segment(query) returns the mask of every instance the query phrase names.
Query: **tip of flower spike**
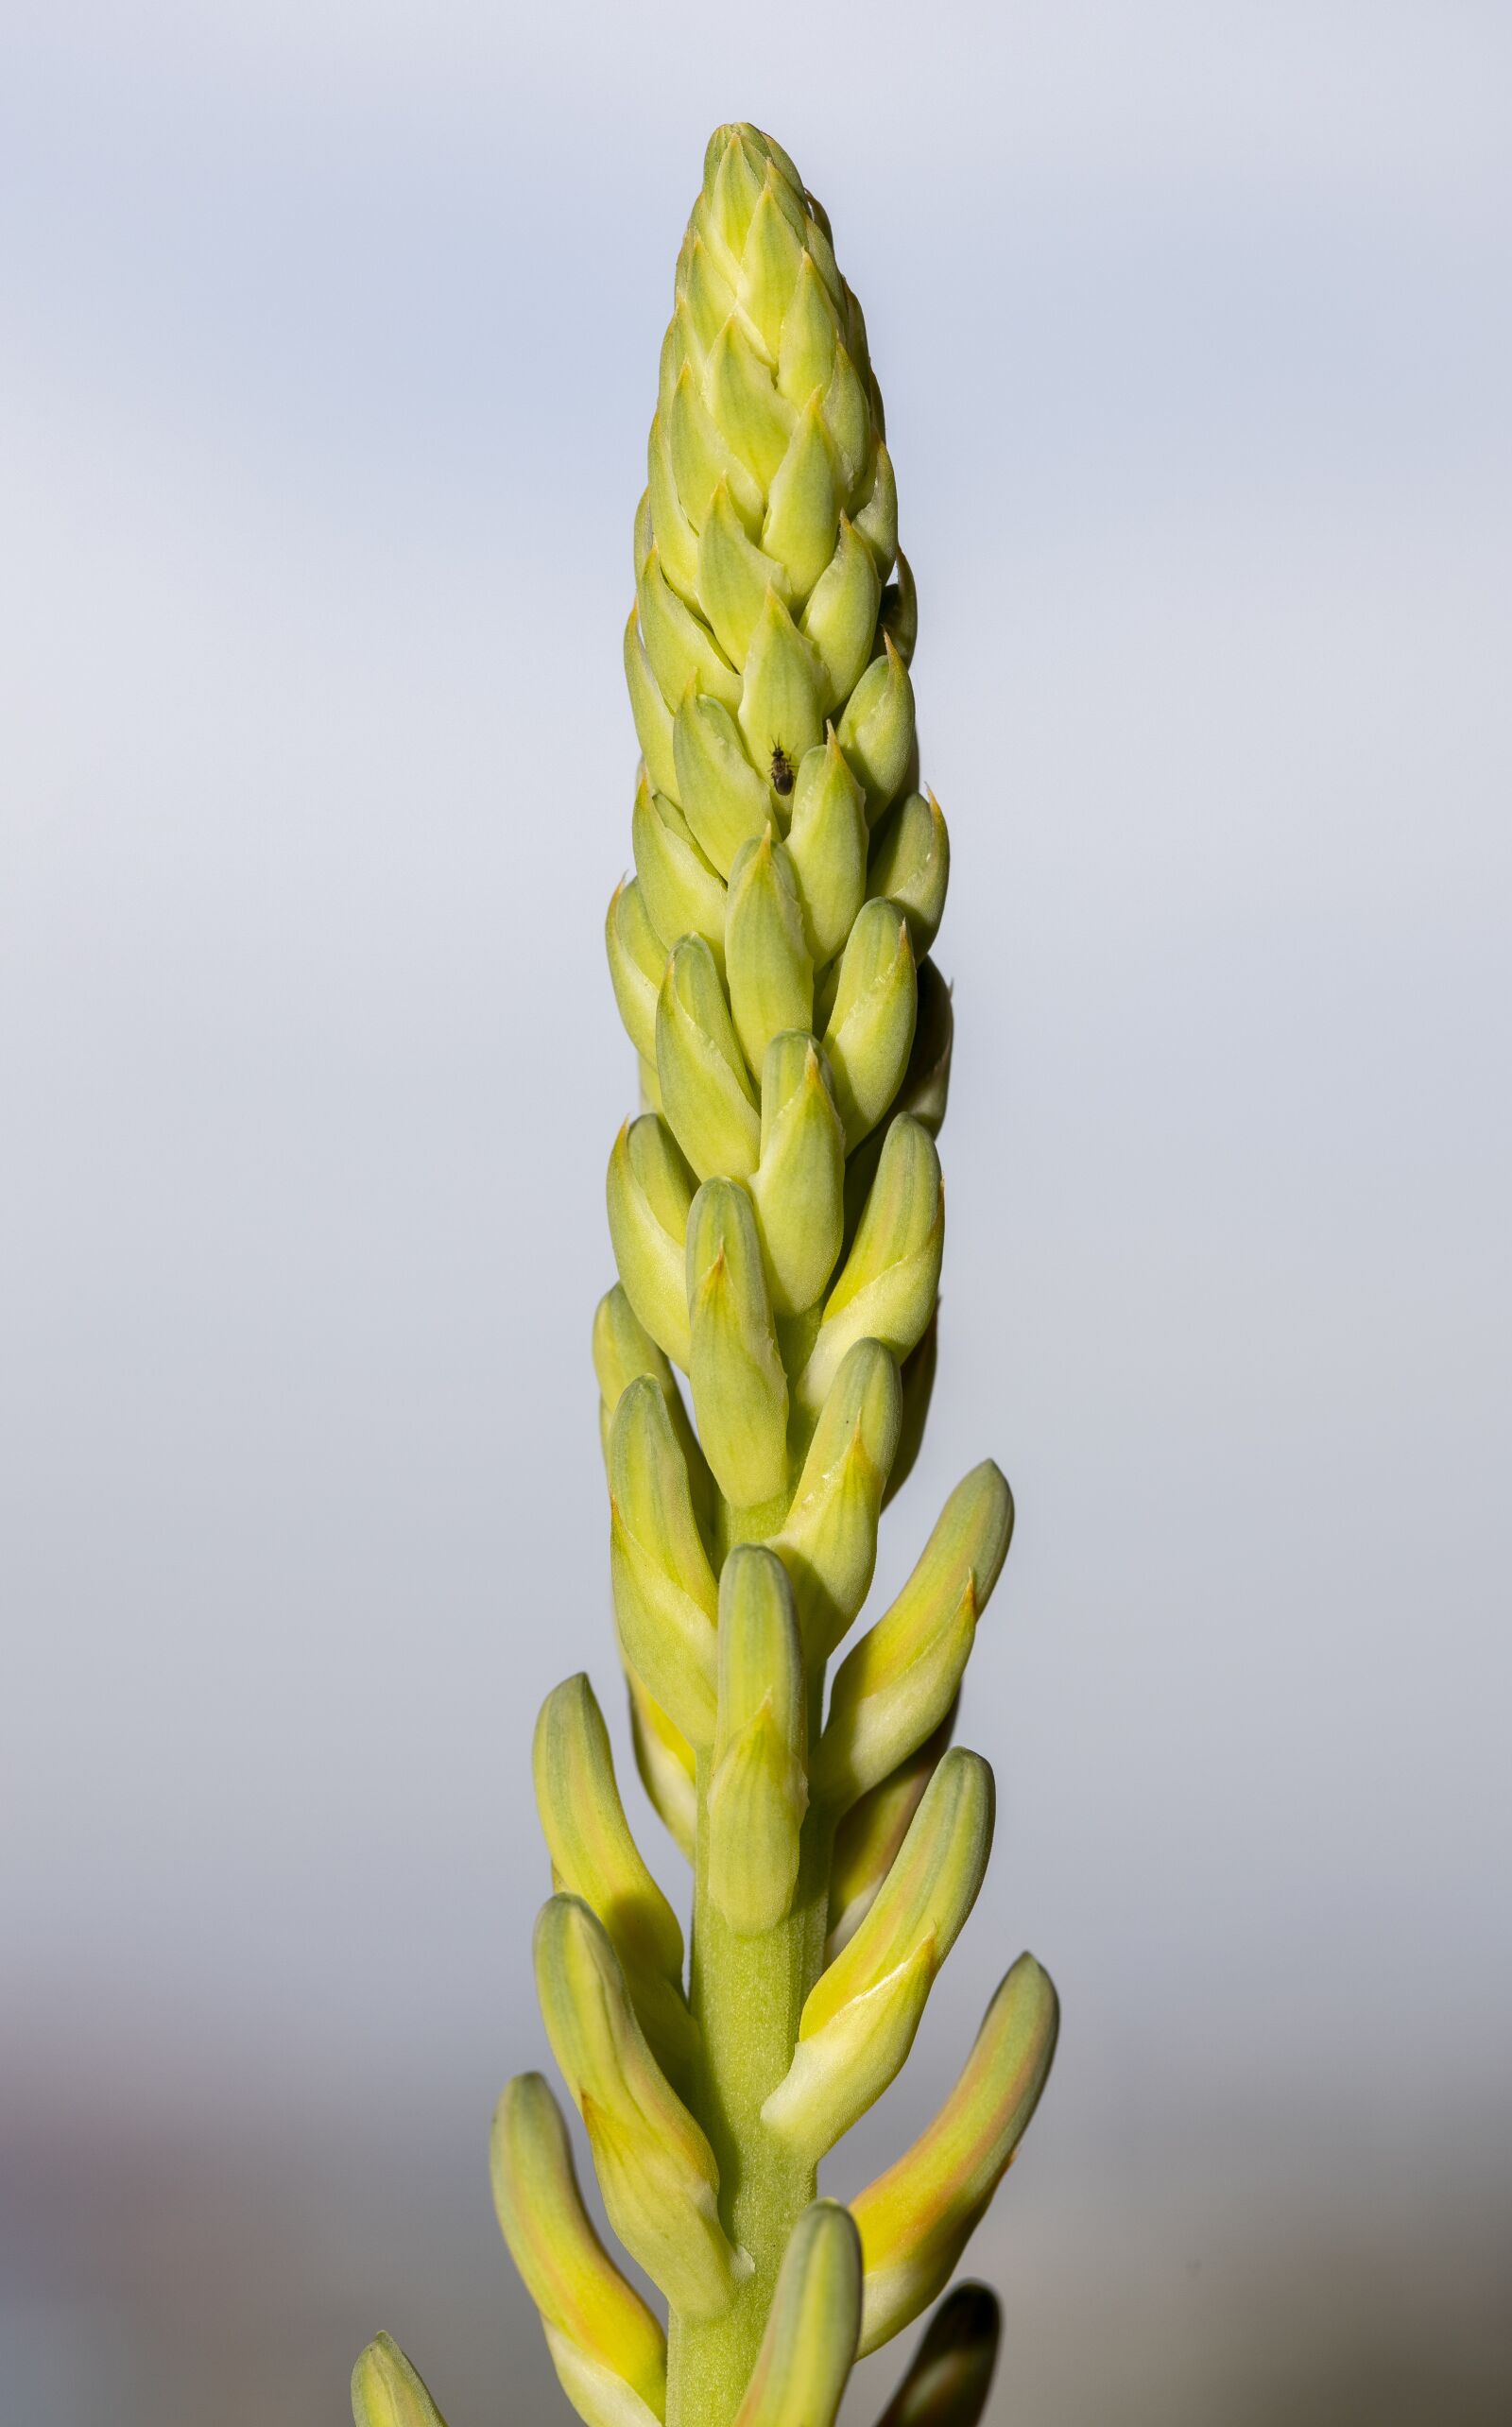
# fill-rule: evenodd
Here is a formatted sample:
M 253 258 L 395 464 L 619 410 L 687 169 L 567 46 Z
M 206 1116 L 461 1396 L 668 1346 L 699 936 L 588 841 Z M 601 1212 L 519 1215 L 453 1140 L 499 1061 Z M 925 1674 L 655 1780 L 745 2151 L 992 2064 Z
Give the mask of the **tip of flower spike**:
M 706 146 L 703 167 L 705 189 L 711 191 L 726 153 L 738 144 L 760 172 L 773 166 L 800 198 L 804 192 L 802 181 L 791 158 L 774 139 L 750 122 L 730 121 L 715 129 Z

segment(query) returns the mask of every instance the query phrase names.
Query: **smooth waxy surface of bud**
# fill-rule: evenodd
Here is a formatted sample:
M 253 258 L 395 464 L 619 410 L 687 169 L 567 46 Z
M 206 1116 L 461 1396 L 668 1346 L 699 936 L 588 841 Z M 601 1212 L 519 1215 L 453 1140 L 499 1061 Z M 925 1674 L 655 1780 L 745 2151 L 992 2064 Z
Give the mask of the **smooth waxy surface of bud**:
M 876 2427 L 977 2427 L 989 2393 L 1001 2334 L 1001 2310 L 995 2296 L 982 2284 L 965 2283 L 954 2290 L 931 2321 L 904 2378 Z
M 791 1575 L 807 1658 L 816 1666 L 829 1658 L 860 1609 L 874 1572 L 880 1510 L 901 1430 L 902 1388 L 897 1361 L 880 1341 L 863 1338 L 843 1358 L 826 1397 L 778 1544 Z
M 354 2427 L 445 2427 L 445 2423 L 417 2371 L 391 2337 L 382 2332 L 363 2350 L 352 2372 L 352 2396 Z
M 774 1928 L 789 1910 L 798 1873 L 800 1831 L 808 1801 L 806 1771 L 806 1681 L 792 1591 L 782 1561 L 771 1551 L 754 1544 L 733 1548 L 725 1563 L 719 1589 L 719 1687 L 713 1769 L 709 1790 L 709 1892 L 715 1905 L 737 1935 L 749 1936 Z
M 815 1345 L 799 1385 L 799 1396 L 812 1406 L 820 1403 L 847 1352 L 861 1339 L 880 1341 L 901 1361 L 919 1344 L 934 1315 L 943 1250 L 944 1196 L 937 1153 L 927 1130 L 910 1116 L 901 1115 L 890 1123 L 853 1246 L 828 1296 Z
M 921 960 L 934 942 L 943 913 L 949 872 L 949 847 L 945 820 L 934 795 L 915 793 L 909 795 L 890 811 L 877 831 L 870 853 L 868 873 L 868 894 L 890 900 L 906 917 L 916 959 Z
M 923 1795 L 949 1743 L 955 1716 L 954 1706 L 938 1729 L 893 1772 L 853 1804 L 836 1831 L 831 1872 L 827 1958 L 832 1961 L 845 1947 L 870 1908 L 899 1851 Z
M 769 1500 L 782 1489 L 786 1475 L 787 1380 L 776 1340 L 754 1208 L 747 1192 L 730 1180 L 715 1179 L 701 1188 L 689 1217 L 686 1272 L 691 1337 L 690 1373 L 700 1438 L 713 1473 L 728 1502 L 742 1508 Z
M 833 1270 L 843 1237 L 845 1157 L 844 1135 L 826 1068 L 813 1034 L 796 1029 L 774 1037 L 765 1053 L 763 1075 L 760 1162 L 749 1187 L 758 1214 L 773 1311 L 783 1317 L 802 1314 L 817 1302 Z
M 686 1370 L 691 1353 L 685 1287 L 685 1239 L 695 1181 L 666 1123 L 652 1112 L 624 1125 L 611 1154 L 607 1181 L 609 1227 L 622 1283 L 630 1306 L 646 1333 L 670 1359 Z
M 850 2212 L 837 2203 L 824 2199 L 810 2206 L 796 2223 L 783 2259 L 761 2350 L 735 2421 L 735 2427 L 832 2427 L 855 2354 L 861 2316 L 861 2259 L 858 2235 Z
M 651 1377 L 642 1377 L 624 1392 L 615 1410 L 610 1439 L 610 1562 L 616 1621 L 626 1663 L 682 1734 L 696 1746 L 711 1740 L 714 1719 L 717 1585 L 696 1521 L 686 1466 L 675 1437 L 662 1391 Z

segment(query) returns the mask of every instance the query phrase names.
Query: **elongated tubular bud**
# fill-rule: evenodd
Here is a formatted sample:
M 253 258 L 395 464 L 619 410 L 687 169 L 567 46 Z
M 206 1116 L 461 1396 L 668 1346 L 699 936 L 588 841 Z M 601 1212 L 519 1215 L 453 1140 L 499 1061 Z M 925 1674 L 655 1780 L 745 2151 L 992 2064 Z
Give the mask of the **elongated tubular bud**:
M 949 874 L 949 845 L 945 820 L 933 793 L 906 795 L 885 817 L 873 840 L 868 873 L 868 895 L 889 899 L 907 918 L 916 961 L 921 961 L 935 939 L 942 917 Z
M 533 1780 L 556 1886 L 581 1897 L 601 1919 L 615 1948 L 639 2018 L 654 2052 L 669 2075 L 679 2077 L 693 2058 L 696 2036 L 682 1988 L 683 1933 L 670 1905 L 646 1868 L 630 1832 L 616 1783 L 608 1731 L 587 1676 L 580 1673 L 557 1687 L 543 1703 L 533 1740 Z
M 746 1179 L 754 1171 L 759 1158 L 760 1120 L 754 1093 L 715 963 L 706 942 L 697 936 L 685 936 L 675 947 L 664 976 L 657 1014 L 657 1060 L 666 1119 L 685 1158 L 702 1180 L 716 1173 Z
M 749 1189 L 757 1210 L 773 1307 L 777 1314 L 788 1317 L 807 1312 L 822 1295 L 841 1248 L 844 1214 L 844 1135 L 824 1062 L 812 1035 L 800 1029 L 773 1037 L 763 1067 L 761 1158 Z
M 971 1911 L 985 1871 L 994 1822 L 991 1768 L 979 1757 L 957 1747 L 947 1753 L 936 1770 L 887 1879 L 855 1935 L 819 1979 L 805 2004 L 791 2071 L 763 2107 L 764 2121 L 787 2143 L 817 2159 L 887 2088 L 907 2057 L 934 1979 Z
M 850 1809 L 835 1833 L 832 1864 L 826 1959 L 832 1963 L 849 1942 L 870 1909 L 899 1852 L 927 1786 L 949 1744 L 957 1710 L 954 1704 L 944 1720 L 920 1747 Z
M 381 2333 L 360 2353 L 352 2377 L 352 2400 L 354 2427 L 445 2427 L 445 2423 L 415 2368 L 389 2335 Z
M 727 879 L 743 845 L 760 838 L 772 812 L 767 782 L 749 764 L 738 728 L 729 711 L 718 701 L 691 688 L 680 703 L 674 722 L 673 744 L 683 814 L 693 836 L 711 864 Z
M 709 1791 L 709 1892 L 716 1908 L 737 1935 L 749 1936 L 773 1928 L 788 1913 L 798 1874 L 801 1823 L 807 1807 L 805 1676 L 791 1586 L 782 1561 L 771 1550 L 753 1544 L 731 1549 L 720 1575 L 718 1633 L 719 1688 L 713 1766 Z
M 664 1353 L 686 1370 L 691 1357 L 685 1286 L 685 1239 L 694 1183 L 669 1128 L 657 1113 L 646 1113 L 622 1127 L 610 1157 L 606 1188 L 609 1223 L 616 1263 L 627 1298 L 644 1328 Z
M 874 1571 L 880 1509 L 901 1431 L 902 1390 L 896 1359 L 879 1340 L 860 1340 L 846 1353 L 823 1403 L 788 1514 L 775 1543 L 791 1576 L 806 1658 L 815 1668 L 828 1661 L 863 1605 Z
M 851 1249 L 828 1296 L 815 1343 L 797 1389 L 801 1402 L 812 1408 L 822 1402 L 844 1357 L 859 1338 L 878 1339 L 902 1361 L 921 1339 L 935 1313 L 943 1248 L 944 1194 L 937 1153 L 927 1129 L 905 1113 L 889 1123 L 876 1173 Z
M 676 2310 L 696 2316 L 718 2315 L 747 2268 L 727 2240 L 717 2212 L 718 2174 L 708 2142 L 656 2064 L 633 2010 L 617 1957 L 604 1927 L 580 1899 L 558 1894 L 543 1907 L 537 1925 L 535 1952 L 538 1994 L 552 2050 L 587 2128 L 607 2213 L 621 2241 Z
M 912 759 L 915 736 L 914 700 L 909 674 L 889 635 L 884 631 L 884 656 L 871 662 L 848 701 L 837 730 L 840 746 L 867 794 L 868 822 L 874 826 L 902 785 Z
M 1052 1982 L 1032 1956 L 1024 1954 L 1008 1971 L 989 2005 L 965 2070 L 934 2121 L 897 2162 L 850 2203 L 861 2235 L 866 2271 L 861 2352 L 873 2350 L 919 2315 L 947 2281 L 1030 2123 L 1054 2058 L 1059 2008 Z
M 889 1610 L 859 1641 L 835 1673 L 827 1724 L 811 1766 L 811 1790 L 842 1810 L 896 1768 L 940 1723 L 955 1698 L 980 1613 L 1001 1571 L 1012 1531 L 1012 1500 L 1005 1479 L 992 1461 L 983 1461 L 954 1490 L 912 1575 Z
M 985 2285 L 969 2281 L 956 2287 L 936 2312 L 878 2427 L 977 2427 L 990 2390 L 1001 2334 L 1001 2308 L 994 2295 Z
M 606 920 L 606 947 L 615 998 L 627 1034 L 642 1060 L 654 1065 L 656 1006 L 667 955 L 647 911 L 639 880 L 622 882 L 611 898 Z
M 859 2239 L 848 2210 L 834 2201 L 818 2199 L 800 2214 L 786 2246 L 761 2348 L 732 2427 L 833 2427 L 853 2362 L 861 2312 L 861 2267 Z
M 735 1026 L 748 1069 L 761 1073 L 771 1040 L 784 1030 L 808 1030 L 813 1011 L 813 965 L 804 938 L 796 875 L 786 852 L 768 827 L 759 841 L 743 846 L 730 873 L 726 947 L 730 996 Z
M 908 1063 L 917 1012 L 917 980 L 907 921 L 891 904 L 868 901 L 857 917 L 839 965 L 836 989 L 823 1041 L 850 1151 L 865 1137 L 891 1104 Z
M 662 698 L 645 653 L 639 624 L 638 610 L 632 609 L 624 632 L 624 665 L 635 728 L 647 777 L 653 787 L 671 798 L 677 799 L 672 718 Z
M 644 1375 L 654 1378 L 662 1395 L 677 1441 L 687 1468 L 695 1512 L 702 1531 L 711 1511 L 712 1480 L 687 1415 L 671 1364 L 637 1317 L 622 1283 L 618 1283 L 600 1300 L 593 1323 L 593 1357 L 601 1395 L 600 1415 L 601 1440 L 607 1462 L 612 1417 L 626 1387 Z
M 786 1480 L 787 1382 L 776 1340 L 754 1211 L 747 1193 L 730 1179 L 706 1180 L 690 1212 L 687 1243 L 687 1289 L 691 1332 L 690 1369 L 695 1409 L 704 1453 L 722 1493 L 737 1508 L 763 1503 L 782 1491 Z
M 723 972 L 726 891 L 723 882 L 697 847 L 677 804 L 643 782 L 637 793 L 632 818 L 632 842 L 641 901 L 665 959 L 680 938 L 694 933 L 707 943 L 718 973 Z
M 627 1680 L 632 1742 L 638 1772 L 650 1802 L 690 1866 L 696 1858 L 696 1756 L 691 1746 L 632 1672 Z
M 787 847 L 797 874 L 806 938 L 816 966 L 823 965 L 845 944 L 867 892 L 868 846 L 865 792 L 847 763 L 832 726 L 823 744 L 807 752 L 797 770 Z
M 645 2427 L 665 2418 L 666 2339 L 660 2325 L 606 2252 L 582 2202 L 565 2124 L 545 2078 L 532 2072 L 510 2081 L 497 2105 L 490 2138 L 490 2174 L 498 2221 L 515 2264 L 540 2313 L 559 2379 L 589 2427 Z
M 712 1741 L 714 1716 L 717 1587 L 695 1519 L 687 1472 L 661 1392 L 651 1376 L 632 1383 L 621 1397 L 611 1426 L 610 1454 L 611 1580 L 619 1638 L 625 1661 L 680 1732 L 696 1747 Z

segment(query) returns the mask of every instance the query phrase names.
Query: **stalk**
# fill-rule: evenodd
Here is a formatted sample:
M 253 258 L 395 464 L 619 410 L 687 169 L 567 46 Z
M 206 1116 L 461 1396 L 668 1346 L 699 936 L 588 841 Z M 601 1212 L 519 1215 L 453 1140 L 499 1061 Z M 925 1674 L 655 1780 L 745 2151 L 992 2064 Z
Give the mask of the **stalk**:
M 1012 1497 L 989 1460 L 953 1492 L 900 1595 L 838 1659 L 870 1588 L 882 1509 L 913 1463 L 933 1385 L 945 1202 L 938 1152 L 953 1041 L 950 994 L 932 956 L 950 874 L 945 818 L 919 783 L 911 672 L 918 612 L 862 311 L 836 266 L 828 219 L 778 144 L 747 125 L 713 136 L 679 261 L 634 539 L 636 595 L 624 657 L 641 758 L 631 825 L 635 871 L 611 899 L 605 933 L 615 1002 L 639 1060 L 641 1106 L 611 1148 L 606 1203 L 618 1278 L 594 1317 L 616 1629 L 643 1786 L 693 1870 L 692 1954 L 627 1819 L 600 1708 L 585 1675 L 548 1696 L 535 1730 L 534 1775 L 554 1891 L 538 1919 L 534 1965 L 546 2038 L 581 2123 L 610 2228 L 658 2292 L 660 2315 L 619 2270 L 583 2203 L 562 2111 L 539 2073 L 510 2082 L 493 2122 L 492 2176 L 502 2230 L 538 2310 L 562 2389 L 588 2427 L 833 2427 L 852 2364 L 917 2319 L 943 2290 L 1033 2115 L 1056 2046 L 1056 1992 L 1031 1955 L 1010 1966 L 936 2121 L 847 2209 L 816 2195 L 823 2157 L 894 2079 L 983 1879 L 994 1821 L 990 1765 L 952 1741 L 965 1665 L 1012 1534 Z M 974 2427 L 997 2351 L 997 2304 L 978 2286 L 943 2303 L 887 2413 L 885 2427 Z M 357 2427 L 436 2427 L 440 2414 L 408 2359 L 382 2335 L 362 2356 L 352 2384 Z

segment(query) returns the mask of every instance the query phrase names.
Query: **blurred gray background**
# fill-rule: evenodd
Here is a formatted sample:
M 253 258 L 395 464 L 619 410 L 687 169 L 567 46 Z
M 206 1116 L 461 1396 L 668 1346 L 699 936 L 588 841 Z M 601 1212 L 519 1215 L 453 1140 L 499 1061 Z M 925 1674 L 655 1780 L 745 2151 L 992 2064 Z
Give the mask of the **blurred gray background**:
M 997 1763 L 999 1850 L 903 2080 L 845 2146 L 831 2183 L 853 2187 L 938 2097 L 992 1983 L 1030 1944 L 1058 1979 L 1067 2025 L 1051 2096 L 975 2251 L 1007 2308 L 999 2427 L 1479 2427 L 1512 2413 L 1507 1895 L 1512 20 L 1497 1 L 507 8 L 10 0 L 0 84 L 0 758 L 3 758 L 3 2414 L 31 2427 L 314 2427 L 341 2419 L 356 2347 L 387 2324 L 464 2427 L 567 2418 L 490 2219 L 484 2140 L 497 2090 L 542 2055 L 526 1931 L 546 1883 L 526 1776 L 539 1698 L 586 1662 L 614 1680 L 588 1320 L 610 1271 L 600 1185 L 631 1091 L 599 922 L 627 855 L 633 736 L 618 671 L 631 528 L 673 261 L 711 127 L 770 127 L 828 204 L 867 308 L 917 573 L 923 762 L 952 820 L 956 878 L 938 957 L 957 980 L 943 1355 L 929 1447 L 894 1511 L 879 1583 L 908 1565 L 945 1489 L 991 1451 L 1014 1481 L 1020 1534 L 972 1668 L 964 1734 Z M 871 2363 L 852 2413 L 875 2416 L 892 2362 Z

